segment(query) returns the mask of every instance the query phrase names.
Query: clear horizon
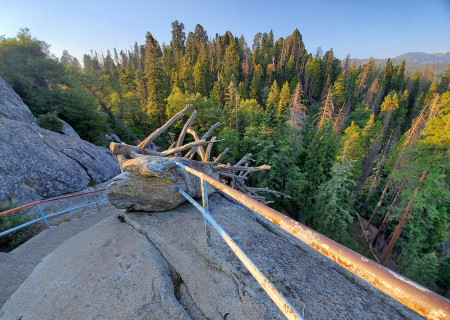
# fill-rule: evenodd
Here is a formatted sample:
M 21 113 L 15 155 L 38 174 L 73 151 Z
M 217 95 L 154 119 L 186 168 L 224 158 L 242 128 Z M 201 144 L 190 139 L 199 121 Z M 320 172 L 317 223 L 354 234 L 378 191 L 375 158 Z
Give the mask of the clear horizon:
M 344 59 L 348 52 L 352 58 L 365 59 L 371 56 L 378 59 L 393 58 L 408 52 L 423 52 L 431 54 L 450 51 L 450 31 L 450 1 L 444 0 L 416 1 L 379 1 L 375 3 L 363 3 L 351 0 L 342 5 L 330 0 L 312 3 L 301 1 L 294 3 L 285 1 L 274 4 L 267 1 L 248 1 L 244 3 L 236 1 L 212 4 L 200 1 L 192 1 L 188 3 L 180 1 L 150 2 L 131 1 L 125 4 L 118 1 L 98 1 L 94 3 L 85 0 L 61 2 L 46 0 L 38 3 L 27 0 L 19 0 L 12 2 L 2 1 L 2 10 L 0 14 L 0 35 L 4 35 L 8 38 L 14 37 L 21 28 L 29 28 L 32 35 L 51 45 L 51 52 L 60 58 L 64 49 L 81 61 L 83 54 L 88 54 L 91 50 L 99 52 L 116 49 L 120 51 L 133 46 L 135 41 L 142 45 L 145 41 L 145 34 L 149 30 L 160 44 L 164 43 L 169 44 L 171 39 L 171 22 L 177 20 L 184 23 L 186 35 L 195 28 L 196 23 L 201 24 L 207 32 L 209 37 L 215 37 L 216 33 L 223 35 L 228 29 L 235 37 L 243 35 L 250 47 L 256 33 L 273 31 L 275 40 L 281 37 L 286 38 L 298 27 L 308 52 L 314 52 L 320 45 L 324 53 L 332 47 L 337 58 Z

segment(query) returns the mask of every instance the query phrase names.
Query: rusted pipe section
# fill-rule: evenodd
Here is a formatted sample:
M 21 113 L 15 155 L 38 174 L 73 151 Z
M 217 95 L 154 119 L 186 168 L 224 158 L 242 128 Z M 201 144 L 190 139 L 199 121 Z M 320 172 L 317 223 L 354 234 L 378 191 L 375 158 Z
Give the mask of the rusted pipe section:
M 284 297 L 264 275 L 248 257 L 245 253 L 234 241 L 207 211 L 194 200 L 185 192 L 181 188 L 177 190 L 201 212 L 205 219 L 209 221 L 214 228 L 224 240 L 244 265 L 258 282 L 275 303 L 278 307 L 289 320 L 298 320 L 303 319 L 299 313 L 296 310 Z
M 179 167 L 194 175 L 203 179 L 215 187 L 254 211 L 283 229 L 354 274 L 421 315 L 428 319 L 446 319 L 450 320 L 450 301 L 443 297 L 396 273 L 376 263 L 317 232 L 267 206 L 218 181 L 203 173 L 178 163 Z
M 87 194 L 95 193 L 97 192 L 106 191 L 106 189 L 100 189 L 98 190 L 97 190 L 81 193 L 73 195 L 59 197 L 31 203 L 26 205 L 21 206 L 16 208 L 5 211 L 0 213 L 0 216 L 10 213 L 36 205 L 42 203 L 50 202 L 68 198 L 75 197 Z

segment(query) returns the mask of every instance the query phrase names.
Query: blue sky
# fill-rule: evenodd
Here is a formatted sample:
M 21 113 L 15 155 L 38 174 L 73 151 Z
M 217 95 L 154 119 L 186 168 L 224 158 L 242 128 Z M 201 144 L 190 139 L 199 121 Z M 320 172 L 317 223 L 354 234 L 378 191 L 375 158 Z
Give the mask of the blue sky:
M 166 0 L 162 1 L 145 1 L 131 0 L 127 1 L 63 0 L 56 1 L 46 0 L 0 0 L 0 34 L 9 37 L 15 36 L 20 28 L 29 27 L 32 35 L 50 44 L 52 53 L 60 57 L 64 48 L 79 59 L 91 50 L 124 49 L 137 42 L 143 45 L 146 32 L 150 31 L 160 43 L 169 43 L 171 38 L 171 22 L 177 20 L 184 23 L 186 36 L 199 22 L 212 38 L 216 33 L 223 34 L 228 30 L 236 36 L 243 34 L 250 46 L 256 32 L 269 32 L 272 28 L 275 38 L 285 37 L 298 28 L 303 37 L 307 51 L 314 52 L 320 45 L 325 53 L 331 46 L 338 58 L 344 58 L 348 52 L 352 58 L 366 58 L 372 56 L 376 58 L 394 57 L 403 53 L 419 51 L 429 53 L 436 53 L 450 51 L 450 0 L 389 0 L 377 0 L 281 1 L 229 1 L 199 1 L 195 0 L 185 1 Z

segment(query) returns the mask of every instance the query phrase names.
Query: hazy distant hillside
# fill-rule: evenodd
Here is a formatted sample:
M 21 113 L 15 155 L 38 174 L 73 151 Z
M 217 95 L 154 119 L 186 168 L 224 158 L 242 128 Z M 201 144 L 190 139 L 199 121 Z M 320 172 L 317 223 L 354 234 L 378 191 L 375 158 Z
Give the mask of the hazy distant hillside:
M 447 69 L 450 68 L 450 62 L 423 62 L 421 63 L 407 60 L 406 56 L 411 54 L 409 52 L 408 54 L 404 54 L 392 59 L 391 59 L 394 65 L 400 65 L 404 60 L 406 61 L 405 66 L 406 70 L 414 73 L 417 71 L 423 71 L 426 65 L 434 64 L 434 70 L 433 75 L 440 77 L 444 74 Z M 377 66 L 382 67 L 387 64 L 388 59 L 374 59 Z M 369 58 L 364 59 L 355 59 L 358 66 L 365 64 L 369 62 Z M 442 53 L 446 59 L 450 59 L 450 52 L 445 52 L 447 53 Z M 402 56 L 404 58 L 398 58 Z
M 409 62 L 422 63 L 450 63 L 450 51 L 442 53 L 429 54 L 422 52 L 413 52 L 403 54 L 396 57 L 393 59 L 404 60 Z

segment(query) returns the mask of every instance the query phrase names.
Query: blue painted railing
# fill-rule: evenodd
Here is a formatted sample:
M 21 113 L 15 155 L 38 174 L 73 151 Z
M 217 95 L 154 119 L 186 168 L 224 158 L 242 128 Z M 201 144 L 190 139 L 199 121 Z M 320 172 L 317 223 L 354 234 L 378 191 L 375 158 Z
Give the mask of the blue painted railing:
M 83 193 L 66 196 L 51 199 L 35 202 L 22 206 L 2 212 L 0 214 L 2 216 L 22 209 L 34 207 L 35 206 L 39 212 L 40 218 L 36 219 L 15 227 L 7 230 L 0 233 L 0 237 L 40 221 L 44 221 L 44 222 L 48 230 L 50 226 L 47 219 L 59 215 L 78 209 L 82 208 L 96 204 L 99 211 L 100 211 L 99 203 L 107 201 L 109 199 L 97 200 L 95 193 L 98 192 L 105 191 L 106 189 L 97 190 Z M 79 196 L 87 194 L 93 194 L 95 201 L 87 204 L 75 207 L 58 212 L 53 214 L 45 215 L 40 205 L 41 204 L 60 200 Z

